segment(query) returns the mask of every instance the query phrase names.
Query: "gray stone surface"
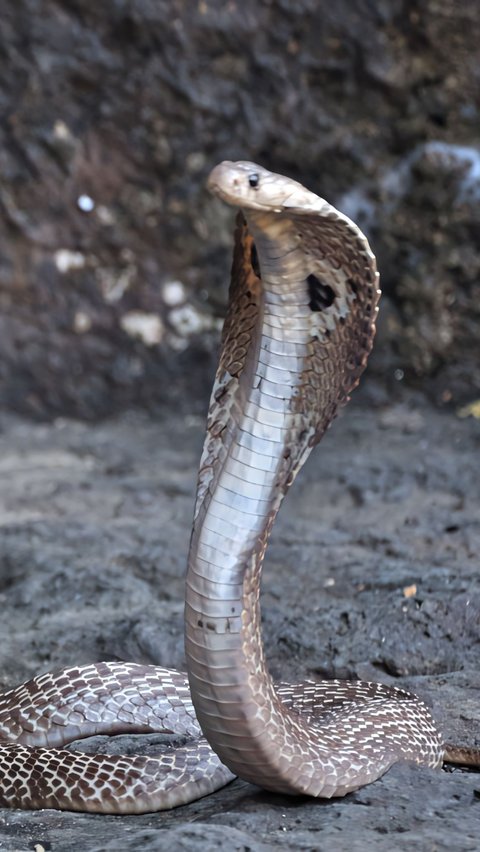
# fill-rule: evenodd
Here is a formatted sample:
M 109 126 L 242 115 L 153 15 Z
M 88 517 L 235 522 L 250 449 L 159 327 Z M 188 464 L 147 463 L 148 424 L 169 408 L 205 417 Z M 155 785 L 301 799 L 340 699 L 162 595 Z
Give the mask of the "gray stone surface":
M 355 676 L 411 686 L 431 704 L 448 740 L 480 746 L 480 606 L 478 580 L 480 541 L 478 472 L 479 422 L 436 411 L 410 392 L 397 403 L 375 406 L 368 386 L 341 415 L 303 471 L 282 509 L 266 559 L 263 598 L 264 629 L 271 669 L 276 678 Z M 197 414 L 155 422 L 134 412 L 98 425 L 63 420 L 37 425 L 3 416 L 0 440 L 0 607 L 0 686 L 6 688 L 42 670 L 101 659 L 124 659 L 183 667 L 182 604 L 184 571 L 203 422 Z M 478 774 L 457 770 L 451 773 L 406 766 L 394 768 L 383 779 L 345 799 L 329 802 L 273 796 L 240 781 L 197 803 L 163 814 L 118 818 L 54 812 L 0 811 L 0 850 L 45 850 L 215 849 L 236 850 L 301 849 L 326 852 L 412 850 L 473 852 L 478 848 L 480 810 Z

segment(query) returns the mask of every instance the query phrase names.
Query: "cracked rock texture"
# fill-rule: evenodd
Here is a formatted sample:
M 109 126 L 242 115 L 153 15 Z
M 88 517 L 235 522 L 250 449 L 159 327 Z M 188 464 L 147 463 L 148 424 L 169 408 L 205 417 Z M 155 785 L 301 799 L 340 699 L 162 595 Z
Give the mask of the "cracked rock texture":
M 302 471 L 283 507 L 267 553 L 262 602 L 265 639 L 273 677 L 293 682 L 306 677 L 361 677 L 409 687 L 428 701 L 448 741 L 480 747 L 480 603 L 478 571 L 480 501 L 477 472 L 480 437 L 479 422 L 436 410 L 411 392 L 395 403 L 376 405 L 370 382 L 341 415 Z M 0 607 L 0 688 L 8 688 L 40 671 L 104 659 L 121 659 L 183 668 L 183 581 L 204 420 L 195 414 L 155 422 L 136 412 L 96 425 L 62 419 L 50 424 L 33 424 L 3 416 L 0 440 Z M 172 812 L 124 818 L 43 811 L 37 812 L 0 811 L 0 849 L 9 852 L 40 848 L 70 852 L 78 850 L 231 850 L 300 849 L 327 852 L 389 852 L 397 850 L 476 852 L 478 848 L 480 775 L 465 770 L 435 771 L 405 765 L 396 767 L 376 783 L 342 800 L 316 801 L 271 795 L 238 780 L 211 797 Z M 140 750 L 139 738 L 123 737 L 109 743 L 116 750 Z M 88 746 L 100 751 L 109 747 L 107 738 L 95 738 Z M 150 754 L 161 738 L 145 738 Z
M 220 159 L 251 159 L 299 179 L 363 223 L 379 259 L 386 294 L 373 366 L 387 387 L 400 377 L 418 382 L 441 404 L 469 403 L 480 394 L 478 281 L 479 273 L 479 62 L 480 20 L 476 4 L 437 0 L 410 3 L 403 0 L 340 0 L 336 3 L 196 0 L 102 0 L 7 0 L 2 7 L 0 166 L 0 405 L 41 419 L 63 413 L 92 420 L 134 403 L 155 411 L 166 403 L 185 406 L 185 397 L 203 401 L 225 299 L 232 214 L 206 195 L 203 179 Z

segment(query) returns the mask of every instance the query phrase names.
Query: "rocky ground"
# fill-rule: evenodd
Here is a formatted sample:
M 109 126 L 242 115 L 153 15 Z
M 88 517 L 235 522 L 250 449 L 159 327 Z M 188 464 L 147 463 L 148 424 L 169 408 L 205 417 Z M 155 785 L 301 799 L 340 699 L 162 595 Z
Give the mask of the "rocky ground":
M 341 676 L 369 678 L 412 687 L 431 704 L 448 740 L 480 745 L 480 595 L 477 582 L 480 541 L 478 463 L 480 428 L 477 420 L 435 410 L 409 391 L 389 402 L 368 383 L 344 412 L 306 466 L 282 510 L 266 559 L 262 616 L 272 672 L 282 678 Z M 183 666 L 182 611 L 183 581 L 197 465 L 204 424 L 198 414 L 156 422 L 135 412 L 98 425 L 62 420 L 43 426 L 3 416 L 0 440 L 0 520 L 2 528 L 0 559 L 0 686 L 6 688 L 42 670 L 101 659 L 133 660 L 177 667 Z M 404 766 L 392 769 L 382 780 L 340 801 L 324 802 L 273 796 L 238 780 L 213 796 L 173 812 L 135 817 L 106 817 L 54 812 L 0 811 L 0 849 L 5 850 L 213 850 L 301 849 L 328 852 L 371 850 L 477 850 L 480 825 L 480 777 L 468 771 L 435 771 Z

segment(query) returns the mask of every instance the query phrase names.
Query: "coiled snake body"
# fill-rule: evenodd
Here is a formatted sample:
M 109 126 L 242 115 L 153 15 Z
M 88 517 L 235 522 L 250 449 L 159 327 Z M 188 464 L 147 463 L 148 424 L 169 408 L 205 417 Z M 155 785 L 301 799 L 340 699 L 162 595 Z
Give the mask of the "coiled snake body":
M 442 740 L 424 704 L 406 692 L 375 683 L 330 681 L 274 686 L 266 666 L 260 628 L 259 592 L 261 565 L 270 532 L 282 499 L 300 468 L 359 379 L 372 344 L 379 291 L 375 260 L 363 235 L 349 219 L 296 182 L 246 162 L 217 165 L 209 179 L 209 188 L 222 199 L 242 209 L 237 218 L 229 307 L 224 328 L 220 361 L 212 394 L 200 471 L 188 565 L 185 612 L 188 679 L 178 672 L 132 664 L 104 663 L 43 675 L 0 697 L 0 804 L 16 807 L 48 807 L 116 813 L 155 811 L 185 803 L 216 789 L 237 775 L 273 791 L 329 797 L 342 795 L 378 778 L 397 760 L 411 760 L 434 767 L 443 760 Z M 159 757 L 88 755 L 60 748 L 65 743 L 94 733 L 169 730 L 196 739 Z

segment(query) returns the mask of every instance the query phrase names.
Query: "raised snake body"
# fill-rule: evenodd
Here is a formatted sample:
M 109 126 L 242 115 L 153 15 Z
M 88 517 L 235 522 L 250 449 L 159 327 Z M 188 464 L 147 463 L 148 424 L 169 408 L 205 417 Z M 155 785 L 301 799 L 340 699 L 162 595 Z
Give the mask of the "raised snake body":
M 261 636 L 259 598 L 261 565 L 270 531 L 282 500 L 299 469 L 359 379 L 372 344 L 379 291 L 375 260 L 363 235 L 349 219 L 296 182 L 245 162 L 218 165 L 209 176 L 209 188 L 226 202 L 239 207 L 229 302 L 200 468 L 186 583 L 186 656 L 191 698 L 186 677 L 174 671 L 132 664 L 102 663 L 42 676 L 0 697 L 0 804 L 18 807 L 49 807 L 117 813 L 159 810 L 185 803 L 213 791 L 236 775 L 273 791 L 326 797 L 342 795 L 380 777 L 395 761 L 410 760 L 437 767 L 443 756 L 442 740 L 426 707 L 410 693 L 375 683 L 329 681 L 274 687 L 266 666 Z M 96 732 L 171 730 L 197 739 L 157 758 L 87 755 L 58 748 L 65 743 Z

